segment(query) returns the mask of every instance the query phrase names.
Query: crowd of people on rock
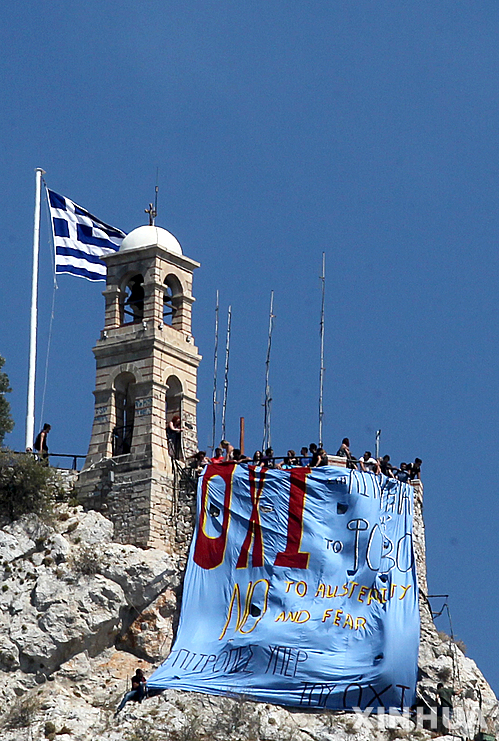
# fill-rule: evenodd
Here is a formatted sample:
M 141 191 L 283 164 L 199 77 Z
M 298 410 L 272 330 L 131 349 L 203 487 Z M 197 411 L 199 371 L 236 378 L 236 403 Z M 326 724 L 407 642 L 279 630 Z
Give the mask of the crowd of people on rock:
M 240 463 L 250 463 L 254 465 L 274 469 L 286 470 L 296 467 L 307 467 L 312 468 L 329 465 L 329 457 L 325 450 L 313 442 L 308 446 L 303 446 L 298 455 L 293 449 L 289 449 L 285 457 L 281 458 L 276 457 L 272 448 L 268 448 L 263 452 L 257 449 L 251 459 L 243 454 L 240 449 L 234 447 L 226 440 L 222 440 L 219 447 L 215 448 L 212 457 L 207 456 L 207 451 L 198 451 L 188 461 L 190 467 L 200 472 L 206 464 L 231 462 Z M 398 468 L 390 462 L 390 455 L 385 455 L 381 458 L 373 457 L 371 451 L 367 451 L 358 459 L 353 456 L 350 450 L 350 443 L 348 438 L 344 438 L 336 454 L 337 457 L 346 458 L 346 468 L 377 474 L 381 473 L 388 477 L 405 483 L 411 480 L 420 479 L 422 459 L 416 457 L 413 463 L 402 462 Z

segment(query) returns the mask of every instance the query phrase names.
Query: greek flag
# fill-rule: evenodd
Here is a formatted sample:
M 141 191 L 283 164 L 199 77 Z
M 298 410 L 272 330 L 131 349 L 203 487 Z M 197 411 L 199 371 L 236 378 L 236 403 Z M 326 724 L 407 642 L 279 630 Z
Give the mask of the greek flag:
M 50 213 L 56 257 L 55 259 L 56 273 L 68 273 L 91 280 L 106 280 L 106 266 L 101 257 L 118 250 L 126 234 L 120 230 L 101 221 L 66 197 L 62 196 L 47 188 Z

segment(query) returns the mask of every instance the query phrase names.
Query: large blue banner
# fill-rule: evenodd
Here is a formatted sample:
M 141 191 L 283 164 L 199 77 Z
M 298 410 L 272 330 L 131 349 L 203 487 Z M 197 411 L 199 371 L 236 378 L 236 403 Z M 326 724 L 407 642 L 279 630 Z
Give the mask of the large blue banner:
M 245 465 L 219 464 L 207 466 L 199 480 L 197 521 L 185 578 L 181 616 L 176 642 L 166 661 L 151 677 L 147 686 L 159 689 L 172 688 L 218 694 L 242 694 L 255 700 L 305 708 L 393 707 L 403 709 L 414 702 L 419 640 L 418 592 L 412 537 L 413 487 L 382 476 L 332 466 L 275 470 Z

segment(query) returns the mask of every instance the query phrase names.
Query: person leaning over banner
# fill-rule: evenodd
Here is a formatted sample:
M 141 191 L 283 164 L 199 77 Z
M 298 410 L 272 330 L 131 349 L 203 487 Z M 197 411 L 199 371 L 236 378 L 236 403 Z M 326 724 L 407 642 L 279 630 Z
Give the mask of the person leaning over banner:
M 406 462 L 401 462 L 400 468 L 394 470 L 396 471 L 395 478 L 399 481 L 406 484 L 409 480 L 409 473 Z
M 303 467 L 308 467 L 310 464 L 311 458 L 308 454 L 308 447 L 304 445 L 301 449 L 300 456 L 300 465 Z
M 232 456 L 232 460 L 235 462 L 240 463 L 247 463 L 251 462 L 251 459 L 243 454 L 240 449 L 236 448 L 234 448 Z
M 390 455 L 386 455 L 379 461 L 380 467 L 382 473 L 389 478 L 396 478 L 394 473 L 393 468 L 390 462 Z
M 416 457 L 410 468 L 410 476 L 411 480 L 420 479 L 421 477 L 421 467 L 422 461 L 421 459 Z
M 226 440 L 222 440 L 220 444 L 220 446 L 223 452 L 224 457 L 224 461 L 231 461 L 233 458 L 234 447 L 230 442 Z
M 34 450 L 37 454 L 43 465 L 48 465 L 49 454 L 48 449 L 47 440 L 47 436 L 51 429 L 51 425 L 46 423 L 45 422 L 42 429 L 35 439 L 34 446 Z
M 213 463 L 220 463 L 224 461 L 224 459 L 223 452 L 221 448 L 217 447 L 214 452 L 214 456 L 210 459 L 212 464 Z
M 375 474 L 380 474 L 380 467 L 378 461 L 372 457 L 372 453 L 370 451 L 366 451 L 362 457 L 359 460 L 360 467 L 362 471 L 367 472 L 371 472 Z
M 311 468 L 323 466 L 328 466 L 328 457 L 326 451 L 320 446 L 313 454 L 312 459 L 310 463 Z
M 336 454 L 337 456 L 346 458 L 347 460 L 346 467 L 350 469 L 357 470 L 356 460 L 351 453 L 350 448 L 350 442 L 348 438 L 344 438 L 340 447 Z
M 199 451 L 193 455 L 189 459 L 188 467 L 193 469 L 200 473 L 206 464 L 207 465 L 211 462 L 206 455 L 206 451 Z

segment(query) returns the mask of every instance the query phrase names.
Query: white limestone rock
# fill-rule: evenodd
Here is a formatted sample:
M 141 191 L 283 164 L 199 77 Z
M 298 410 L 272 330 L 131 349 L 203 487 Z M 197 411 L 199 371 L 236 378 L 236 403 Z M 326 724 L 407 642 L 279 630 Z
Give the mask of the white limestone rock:
M 50 551 L 50 555 L 56 564 L 60 564 L 67 561 L 70 551 L 70 544 L 67 539 L 60 534 L 55 533 L 49 537 L 46 543 L 46 548 Z
M 0 670 L 8 672 L 10 671 L 14 671 L 20 667 L 19 658 L 19 648 L 10 640 L 4 635 L 0 637 Z
M 111 543 L 102 551 L 102 563 L 99 570 L 104 576 L 120 585 L 126 593 L 127 603 L 137 608 L 143 608 L 157 598 L 165 589 L 175 587 L 178 583 L 178 576 L 174 561 L 170 555 L 155 549 L 143 550 L 130 545 Z
M 52 528 L 44 522 L 35 514 L 29 514 L 23 516 L 14 522 L 4 527 L 3 530 L 16 538 L 19 546 L 24 554 L 36 546 L 37 542 L 43 541 L 46 537 L 52 533 Z
M 173 635 L 172 620 L 177 608 L 177 601 L 176 594 L 170 590 L 166 590 L 152 603 L 143 610 L 133 622 L 120 642 L 120 647 L 130 651 L 136 655 L 148 661 L 161 663 L 171 650 Z
M 73 542 L 80 542 L 84 543 L 88 546 L 98 545 L 112 541 L 113 535 L 114 527 L 111 521 L 107 519 L 101 514 L 92 510 L 91 511 L 78 513 L 75 517 L 69 519 L 66 524 L 65 537 Z
M 26 540 L 30 549 L 35 547 L 35 543 L 28 538 L 24 541 L 23 546 L 15 535 L 5 530 L 0 530 L 0 565 L 6 565 L 22 555 L 25 551 Z

